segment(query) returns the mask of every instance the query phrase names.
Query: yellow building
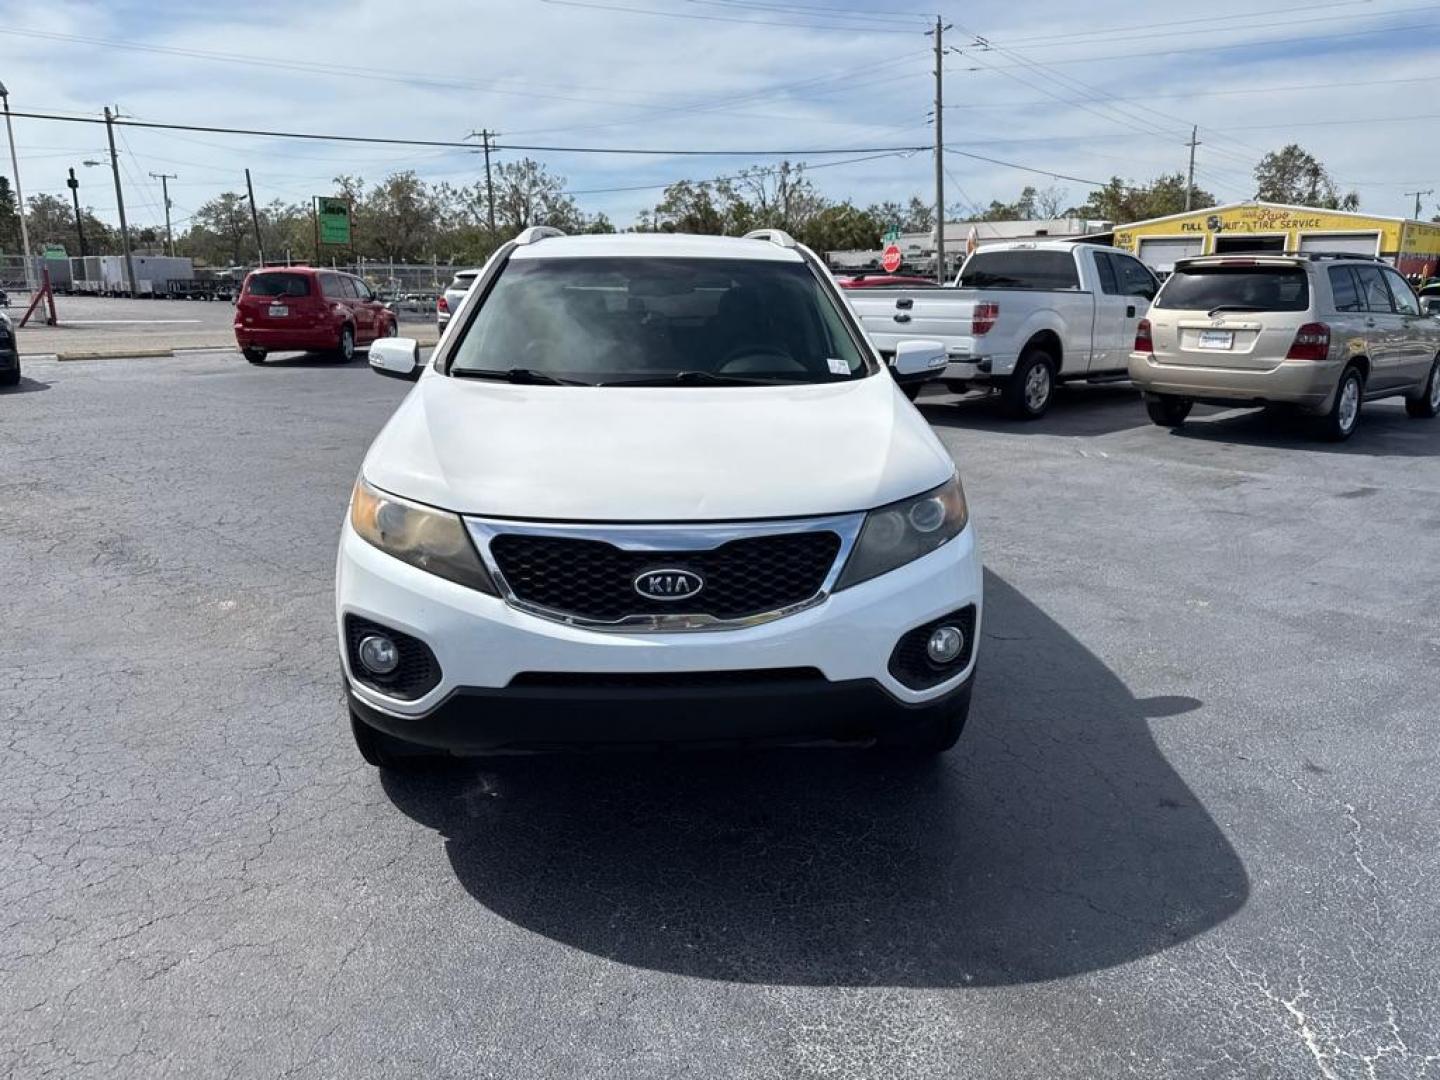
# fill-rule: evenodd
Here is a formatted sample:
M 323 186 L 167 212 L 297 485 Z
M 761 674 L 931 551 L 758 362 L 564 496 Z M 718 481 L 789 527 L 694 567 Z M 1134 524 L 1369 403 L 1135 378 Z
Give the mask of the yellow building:
M 1212 207 L 1114 227 L 1114 245 L 1133 253 L 1156 270 L 1169 271 L 1178 259 L 1200 255 L 1245 252 L 1304 252 L 1337 251 L 1383 257 L 1405 274 L 1434 278 L 1440 258 L 1440 225 L 1394 217 L 1252 201 Z

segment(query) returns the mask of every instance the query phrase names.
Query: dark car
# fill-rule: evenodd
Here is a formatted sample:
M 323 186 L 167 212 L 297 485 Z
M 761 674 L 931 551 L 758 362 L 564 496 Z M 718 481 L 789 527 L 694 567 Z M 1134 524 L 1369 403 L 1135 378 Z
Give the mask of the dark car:
M 14 386 L 20 381 L 21 369 L 17 343 L 12 323 L 7 315 L 0 314 L 0 386 Z
M 396 317 L 359 277 L 337 271 L 302 267 L 256 269 L 246 276 L 236 307 L 234 326 L 237 343 L 247 360 L 259 365 L 271 351 L 295 350 L 327 352 L 343 363 L 352 359 L 356 349 L 396 333 Z

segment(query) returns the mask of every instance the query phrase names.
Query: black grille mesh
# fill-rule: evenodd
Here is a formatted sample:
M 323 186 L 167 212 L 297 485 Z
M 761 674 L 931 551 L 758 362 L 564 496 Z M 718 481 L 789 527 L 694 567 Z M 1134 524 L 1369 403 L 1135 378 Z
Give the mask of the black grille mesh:
M 602 541 L 561 537 L 502 534 L 491 540 L 490 551 L 513 593 L 519 600 L 590 619 L 610 622 L 629 615 L 662 614 L 705 614 L 728 620 L 768 612 L 809 599 L 819 591 L 840 549 L 840 536 L 827 530 L 741 538 L 707 551 L 626 551 Z M 634 590 L 634 578 L 644 571 L 664 568 L 690 570 L 706 580 L 702 592 L 690 600 L 670 602 L 647 599 Z
M 940 684 L 964 669 L 968 664 L 974 648 L 975 607 L 971 605 L 913 629 L 901 637 L 893 652 L 888 665 L 890 673 L 899 681 L 912 689 L 925 689 Z M 960 655 L 954 661 L 941 665 L 931 661 L 926 651 L 926 644 L 931 632 L 942 625 L 953 625 L 961 630 L 966 640 Z
M 347 651 L 350 669 L 356 679 L 388 695 L 405 700 L 415 700 L 427 693 L 439 683 L 441 674 L 438 662 L 429 648 L 422 642 L 408 635 L 354 615 L 346 615 L 345 620 Z M 359 643 L 365 636 L 377 633 L 386 636 L 395 643 L 400 653 L 400 663 L 395 671 L 384 677 L 365 670 L 358 658 Z

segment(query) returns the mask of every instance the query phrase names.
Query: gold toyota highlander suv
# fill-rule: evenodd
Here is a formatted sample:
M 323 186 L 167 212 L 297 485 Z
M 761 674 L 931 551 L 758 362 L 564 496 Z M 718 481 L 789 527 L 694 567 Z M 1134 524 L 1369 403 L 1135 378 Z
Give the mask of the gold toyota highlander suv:
M 1151 420 L 1172 428 L 1183 423 L 1195 402 L 1235 406 L 1292 405 L 1317 416 L 1321 436 L 1336 441 L 1347 439 L 1356 428 L 1363 402 L 1403 395 L 1410 417 L 1433 418 L 1440 412 L 1440 320 L 1425 312 L 1410 286 L 1396 270 L 1377 258 L 1345 254 L 1309 253 L 1294 255 L 1210 256 L 1179 261 L 1139 325 L 1128 366 L 1133 383 L 1143 392 Z

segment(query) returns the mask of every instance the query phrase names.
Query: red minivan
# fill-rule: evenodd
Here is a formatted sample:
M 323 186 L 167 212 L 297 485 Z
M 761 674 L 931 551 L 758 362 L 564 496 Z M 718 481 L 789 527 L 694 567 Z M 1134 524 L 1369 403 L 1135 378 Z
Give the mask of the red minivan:
M 269 352 L 286 350 L 325 351 L 343 363 L 351 360 L 357 347 L 367 346 L 376 339 L 396 334 L 396 315 L 380 302 L 361 278 L 337 271 L 294 266 L 254 270 L 246 278 L 236 306 L 234 329 L 238 345 L 248 362 L 259 365 Z

